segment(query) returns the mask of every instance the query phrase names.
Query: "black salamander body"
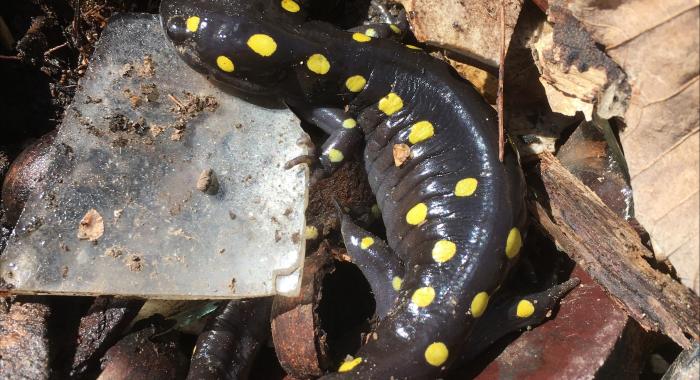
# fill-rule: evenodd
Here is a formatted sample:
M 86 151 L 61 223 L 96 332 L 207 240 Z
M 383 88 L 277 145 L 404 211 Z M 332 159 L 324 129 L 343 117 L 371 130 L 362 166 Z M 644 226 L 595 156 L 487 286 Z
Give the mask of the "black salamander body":
M 195 69 L 245 92 L 279 97 L 331 134 L 320 160 L 330 170 L 349 157 L 354 146 L 364 143 L 364 159 L 368 176 L 386 227 L 387 243 L 343 218 L 342 231 L 350 257 L 363 271 L 374 291 L 380 320 L 369 340 L 351 360 L 346 360 L 331 377 L 391 379 L 439 377 L 459 357 L 471 357 L 480 348 L 532 318 L 544 318 L 539 305 L 532 297 L 498 307 L 491 299 L 520 251 L 526 218 L 523 177 L 514 152 L 507 148 L 504 162 L 499 162 L 496 114 L 474 90 L 457 78 L 448 66 L 416 48 L 367 33 L 341 31 L 325 23 L 306 21 L 304 0 L 225 0 L 209 1 L 163 0 L 161 11 L 164 27 L 181 56 Z M 395 149 L 411 152 L 409 156 L 395 161 Z M 513 321 L 508 330 L 503 324 L 487 321 L 494 318 Z M 491 308 L 509 315 L 490 316 Z M 494 326 L 504 330 L 486 334 Z M 400 32 L 394 24 L 388 30 Z

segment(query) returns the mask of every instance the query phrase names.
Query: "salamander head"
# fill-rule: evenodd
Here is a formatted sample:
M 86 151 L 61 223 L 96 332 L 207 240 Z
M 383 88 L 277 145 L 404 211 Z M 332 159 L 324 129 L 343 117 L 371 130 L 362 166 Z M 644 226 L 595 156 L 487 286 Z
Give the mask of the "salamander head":
M 245 93 L 260 95 L 273 95 L 288 75 L 291 64 L 291 55 L 289 49 L 284 49 L 284 32 L 273 25 L 266 25 L 258 16 L 264 11 L 253 2 L 242 2 L 235 12 L 221 13 L 212 8 L 212 2 L 207 2 L 205 6 L 201 1 L 164 0 L 161 4 L 161 21 L 167 36 L 175 46 L 177 51 L 187 64 L 196 70 Z

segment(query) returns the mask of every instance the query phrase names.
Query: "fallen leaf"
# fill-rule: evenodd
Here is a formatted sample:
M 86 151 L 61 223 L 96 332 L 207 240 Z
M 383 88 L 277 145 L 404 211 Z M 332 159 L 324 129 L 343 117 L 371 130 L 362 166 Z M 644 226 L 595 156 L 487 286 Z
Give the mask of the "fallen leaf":
M 532 43 L 533 53 L 537 56 L 536 63 L 541 73 L 540 80 L 545 90 L 549 104 L 553 111 L 566 115 L 572 116 L 581 111 L 587 120 L 592 120 L 594 112 L 601 118 L 607 119 L 623 115 L 626 109 L 630 91 L 625 74 L 615 62 L 597 47 L 591 36 L 574 17 L 565 10 L 555 4 L 549 6 L 548 21 L 543 22 Z
M 630 171 L 632 187 L 634 191 L 636 218 L 650 233 L 655 253 L 660 259 L 669 258 L 684 283 L 694 289 L 696 293 L 700 291 L 700 243 L 697 231 L 700 226 L 699 197 L 700 170 L 699 165 L 700 145 L 699 131 L 700 83 L 700 35 L 698 26 L 700 22 L 699 0 L 557 0 L 549 3 L 560 5 L 571 13 L 605 49 L 606 53 L 625 71 L 632 91 L 628 107 L 624 115 L 625 128 L 620 136 Z
M 409 22 L 416 38 L 423 43 L 447 49 L 477 60 L 489 66 L 497 67 L 499 63 L 500 43 L 501 39 L 500 20 L 500 3 L 488 0 L 472 1 L 415 0 L 399 0 L 406 10 Z M 506 49 L 523 4 L 523 0 L 505 0 L 505 31 Z

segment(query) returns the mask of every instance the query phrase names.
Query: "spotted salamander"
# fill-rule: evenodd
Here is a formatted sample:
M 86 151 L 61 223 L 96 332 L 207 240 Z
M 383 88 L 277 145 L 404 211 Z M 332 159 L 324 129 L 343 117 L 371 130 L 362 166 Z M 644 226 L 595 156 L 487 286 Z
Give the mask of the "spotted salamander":
M 350 157 L 355 147 L 363 147 L 366 171 L 386 228 L 386 242 L 354 224 L 348 216 L 341 215 L 341 230 L 350 257 L 369 281 L 376 299 L 378 322 L 365 345 L 353 356 L 345 360 L 329 378 L 435 378 L 443 375 L 452 363 L 470 357 L 509 331 L 540 321 L 571 284 L 514 300 L 498 298 L 497 289 L 520 254 L 526 220 L 524 179 L 515 152 L 507 146 L 503 163 L 498 160 L 498 132 L 495 112 L 474 89 L 458 78 L 449 66 L 415 47 L 385 37 L 403 32 L 401 25 L 386 24 L 384 28 L 361 27 L 345 32 L 325 23 L 307 20 L 311 0 L 162 0 L 161 7 L 162 27 L 182 58 L 194 69 L 245 93 L 280 98 L 304 118 L 318 125 L 331 135 L 322 148 L 320 163 L 329 172 Z

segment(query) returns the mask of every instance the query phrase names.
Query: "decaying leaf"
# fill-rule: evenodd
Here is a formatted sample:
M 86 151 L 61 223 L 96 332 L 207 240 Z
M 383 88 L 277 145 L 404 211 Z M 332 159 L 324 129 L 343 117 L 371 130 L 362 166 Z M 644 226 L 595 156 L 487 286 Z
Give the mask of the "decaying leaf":
M 104 231 L 104 224 L 103 219 L 99 213 L 94 209 L 90 209 L 84 216 L 81 220 L 78 227 L 78 231 L 77 235 L 80 240 L 86 240 L 95 241 L 103 235 Z
M 576 19 L 553 3 L 549 8 L 548 21 L 543 23 L 532 44 L 533 50 L 537 57 L 536 61 L 541 73 L 540 80 L 546 92 L 549 104 L 553 111 L 572 116 L 581 111 L 587 120 L 592 120 L 594 112 L 600 117 L 606 119 L 616 116 L 622 116 L 626 108 L 630 90 L 625 75 L 616 63 L 597 47 L 589 34 Z
M 550 9 L 554 5 L 573 15 L 624 71 L 631 88 L 629 103 L 624 115 L 625 128 L 620 135 L 630 171 L 636 206 L 636 217 L 650 233 L 655 253 L 662 258 L 668 257 L 676 268 L 683 282 L 698 292 L 700 288 L 699 269 L 700 265 L 698 229 L 700 225 L 698 211 L 700 204 L 698 186 L 700 177 L 699 160 L 700 146 L 698 109 L 700 104 L 700 35 L 699 30 L 700 16 L 698 0 L 550 0 Z
M 501 2 L 489 1 L 468 1 L 420 0 L 399 0 L 406 10 L 413 32 L 418 40 L 427 44 L 448 49 L 479 61 L 493 67 L 497 67 L 499 63 L 500 38 L 501 34 L 499 17 Z M 523 0 L 505 0 L 505 9 L 506 49 L 522 6 Z

